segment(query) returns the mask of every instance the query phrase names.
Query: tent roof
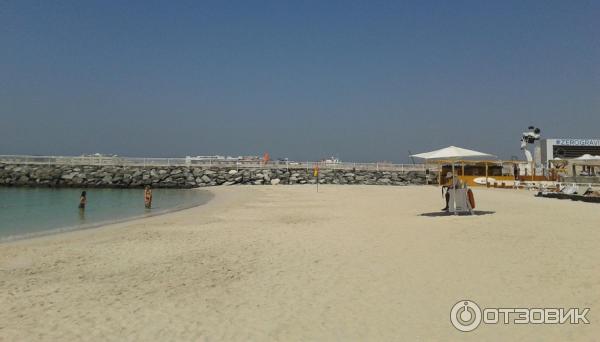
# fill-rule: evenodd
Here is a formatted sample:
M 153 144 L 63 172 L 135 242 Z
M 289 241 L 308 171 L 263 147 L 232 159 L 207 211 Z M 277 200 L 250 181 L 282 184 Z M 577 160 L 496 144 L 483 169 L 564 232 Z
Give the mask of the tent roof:
M 578 160 L 600 160 L 600 156 L 594 156 L 589 154 L 585 154 L 583 155 L 574 159 Z
M 496 156 L 472 150 L 462 148 L 454 146 L 450 146 L 445 148 L 429 152 L 412 155 L 414 157 L 430 160 L 451 160 L 455 159 L 476 158 L 496 158 Z

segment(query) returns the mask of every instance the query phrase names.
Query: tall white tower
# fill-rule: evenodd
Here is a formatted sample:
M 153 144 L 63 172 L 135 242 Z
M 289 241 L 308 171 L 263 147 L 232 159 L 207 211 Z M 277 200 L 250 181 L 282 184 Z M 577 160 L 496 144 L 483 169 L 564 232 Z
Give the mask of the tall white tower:
M 542 167 L 541 162 L 541 146 L 540 142 L 541 134 L 541 130 L 533 126 L 529 126 L 528 131 L 522 133 L 521 142 L 521 148 L 525 155 L 527 162 L 525 169 L 528 175 L 531 175 L 535 169 Z M 531 153 L 528 149 L 529 144 L 534 145 L 534 153 L 533 158 Z

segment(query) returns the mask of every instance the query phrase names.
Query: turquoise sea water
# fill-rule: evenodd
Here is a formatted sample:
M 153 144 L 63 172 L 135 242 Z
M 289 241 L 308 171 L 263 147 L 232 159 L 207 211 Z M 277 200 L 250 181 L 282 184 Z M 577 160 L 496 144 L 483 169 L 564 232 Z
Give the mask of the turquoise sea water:
M 106 223 L 115 222 L 132 218 L 143 217 L 202 204 L 208 201 L 211 196 L 207 191 L 195 190 L 153 189 L 153 209 L 144 209 L 143 189 L 63 189 L 41 188 L 22 188 L 0 187 L 0 241 L 3 241 L 69 230 L 87 228 Z M 78 209 L 79 198 L 82 190 L 87 191 L 87 205 L 85 210 Z

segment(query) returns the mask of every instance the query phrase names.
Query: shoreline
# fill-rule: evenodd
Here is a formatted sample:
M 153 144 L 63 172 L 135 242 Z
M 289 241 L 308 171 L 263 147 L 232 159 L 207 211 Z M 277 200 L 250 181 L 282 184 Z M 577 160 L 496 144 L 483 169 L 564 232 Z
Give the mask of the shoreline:
M 102 221 L 76 226 L 69 226 L 18 235 L 13 235 L 2 237 L 0 237 L 0 245 L 14 242 L 34 239 L 70 233 L 72 232 L 83 231 L 101 228 L 108 226 L 126 223 L 164 215 L 206 205 L 212 201 L 215 197 L 214 193 L 209 190 L 196 188 L 197 189 L 180 189 L 180 191 L 203 191 L 207 193 L 207 198 L 194 203 L 180 205 L 170 208 L 161 210 L 123 218 Z
M 600 217 L 595 204 L 535 198 L 533 192 L 490 189 L 475 190 L 478 210 L 489 211 L 490 215 L 423 217 L 423 213 L 438 212 L 443 200 L 437 187 L 324 186 L 317 190 L 309 186 L 286 187 L 222 186 L 210 190 L 215 197 L 204 205 L 172 213 L 90 229 L 0 244 L 0 301 L 5 309 L 0 311 L 0 338 L 12 341 L 51 340 L 252 340 L 396 340 L 400 336 L 408 339 L 453 340 L 468 336 L 453 327 L 448 316 L 453 305 L 466 298 L 483 307 L 526 307 L 592 308 L 588 318 L 592 324 L 532 325 L 483 324 L 467 337 L 482 340 L 594 339 L 600 332 L 593 315 L 600 306 L 600 276 L 597 223 Z

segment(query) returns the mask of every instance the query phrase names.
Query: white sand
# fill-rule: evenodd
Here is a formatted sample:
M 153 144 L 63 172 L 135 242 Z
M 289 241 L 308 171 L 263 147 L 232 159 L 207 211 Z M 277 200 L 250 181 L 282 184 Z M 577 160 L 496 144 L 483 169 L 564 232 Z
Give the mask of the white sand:
M 171 214 L 90 230 L 0 244 L 0 341 L 67 340 L 317 340 L 563 340 L 597 340 L 600 334 L 600 208 L 597 204 L 534 198 L 532 192 L 508 190 L 476 190 L 478 209 L 496 211 L 489 215 L 470 217 L 423 217 L 418 214 L 438 211 L 443 205 L 439 187 L 322 186 L 318 195 L 313 186 L 280 186 L 272 187 L 224 187 L 212 189 L 217 197 L 208 205 Z M 589 325 L 483 325 L 471 333 L 462 333 L 450 326 L 450 306 L 466 297 L 485 307 L 590 307 Z

